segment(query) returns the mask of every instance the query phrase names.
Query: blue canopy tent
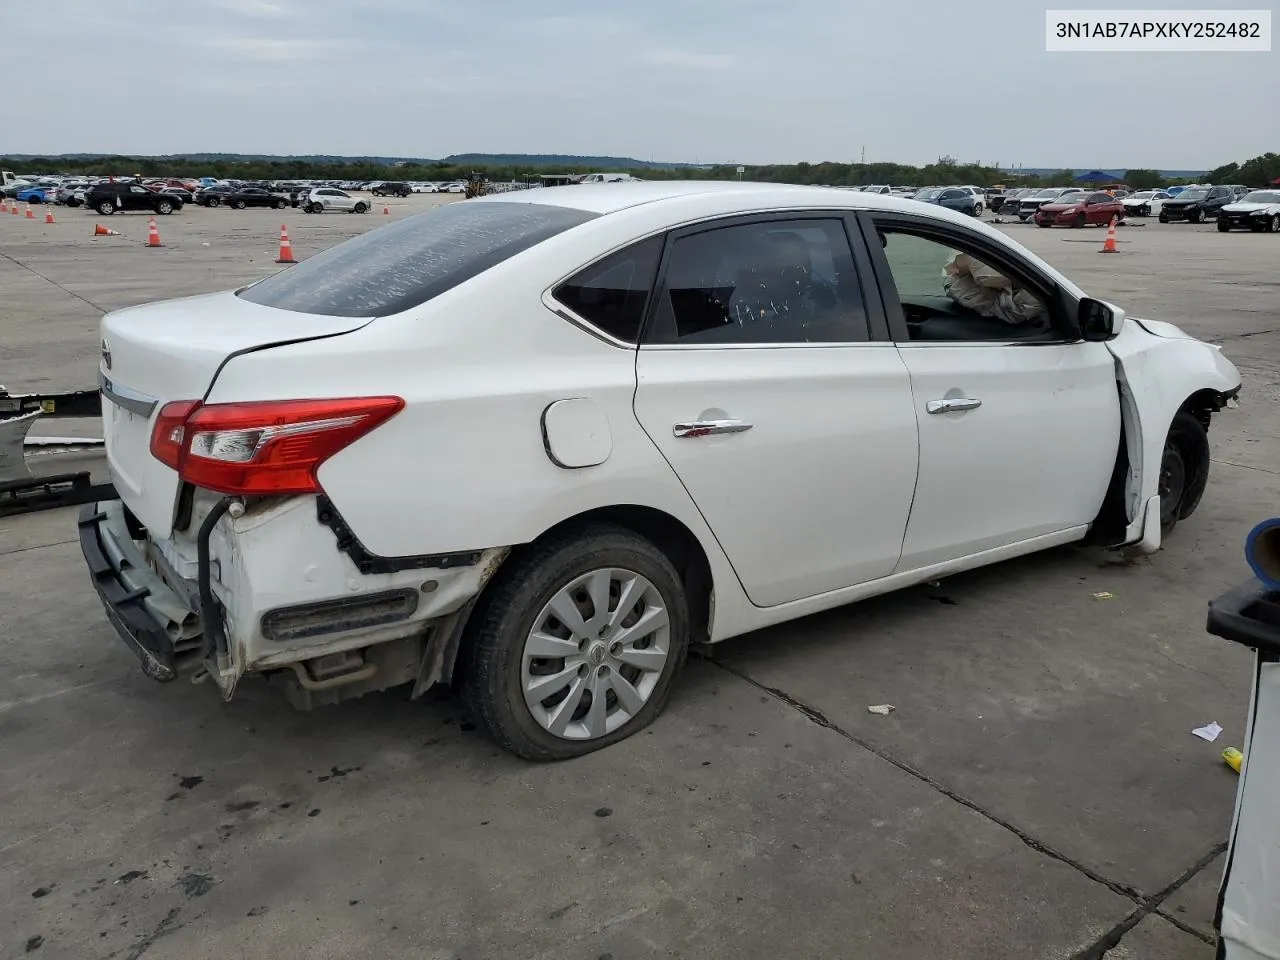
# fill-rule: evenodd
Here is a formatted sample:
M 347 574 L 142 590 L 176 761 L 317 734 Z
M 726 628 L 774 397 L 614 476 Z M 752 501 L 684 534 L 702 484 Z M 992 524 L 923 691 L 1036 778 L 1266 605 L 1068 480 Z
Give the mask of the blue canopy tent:
M 1112 183 L 1121 181 L 1122 176 L 1097 170 L 1093 170 L 1076 177 L 1076 181 L 1082 183 Z

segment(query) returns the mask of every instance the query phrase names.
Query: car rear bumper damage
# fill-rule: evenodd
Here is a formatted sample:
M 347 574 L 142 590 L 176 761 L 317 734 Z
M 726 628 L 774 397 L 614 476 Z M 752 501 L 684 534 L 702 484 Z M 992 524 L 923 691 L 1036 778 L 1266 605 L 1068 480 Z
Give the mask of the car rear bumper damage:
M 120 500 L 87 504 L 82 508 L 78 522 L 80 545 L 95 589 L 116 632 L 138 658 L 146 675 L 162 683 L 172 680 L 178 675 L 180 653 L 198 653 L 200 645 L 197 614 L 150 567 L 132 539 Z
M 330 503 L 319 511 L 314 498 L 301 497 L 260 503 L 245 511 L 228 512 L 225 500 L 198 505 L 190 527 L 200 530 L 196 539 L 153 540 L 119 499 L 86 505 L 78 520 L 82 552 L 109 621 L 152 679 L 163 682 L 206 668 L 227 698 L 246 674 L 264 674 L 282 680 L 296 705 L 308 707 L 416 680 L 415 695 L 449 677 L 470 606 L 508 553 L 506 549 L 476 551 L 460 560 L 452 555 L 403 559 L 413 563 L 369 563 L 367 557 L 352 557 L 350 531 L 342 538 L 318 514 L 337 512 Z

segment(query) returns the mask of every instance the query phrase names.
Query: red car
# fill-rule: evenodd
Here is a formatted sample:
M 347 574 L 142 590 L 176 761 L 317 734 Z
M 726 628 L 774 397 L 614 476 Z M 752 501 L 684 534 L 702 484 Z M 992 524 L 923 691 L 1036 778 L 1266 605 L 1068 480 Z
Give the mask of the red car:
M 1124 218 L 1125 212 L 1121 200 L 1103 192 L 1079 191 L 1061 196 L 1057 201 L 1041 206 L 1033 216 L 1038 226 L 1047 228 L 1055 225 L 1081 227 L 1090 224 L 1106 225 L 1115 217 L 1118 221 Z

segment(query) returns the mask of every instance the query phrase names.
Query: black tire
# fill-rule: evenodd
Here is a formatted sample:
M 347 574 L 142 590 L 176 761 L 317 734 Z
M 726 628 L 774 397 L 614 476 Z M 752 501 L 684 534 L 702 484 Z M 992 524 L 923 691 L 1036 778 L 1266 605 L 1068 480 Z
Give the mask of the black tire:
M 683 585 L 672 563 L 654 544 L 628 529 L 610 524 L 592 524 L 569 529 L 531 546 L 502 566 L 469 619 L 462 660 L 462 692 L 470 710 L 501 747 L 528 761 L 562 760 L 584 755 L 617 742 L 648 726 L 661 712 L 686 659 L 689 635 L 688 605 Z M 592 570 L 606 567 L 626 568 L 646 578 L 659 591 L 668 612 L 670 635 L 668 656 L 661 675 L 644 706 L 620 727 L 596 739 L 564 739 L 543 728 L 528 710 L 521 687 L 523 644 L 544 606 L 569 581 Z
M 1150 206 L 1145 204 L 1138 208 L 1137 215 L 1142 217 L 1146 217 L 1150 215 Z
M 358 202 L 355 206 L 353 210 L 354 213 L 362 214 L 368 212 L 369 208 L 364 202 Z
M 1037 220 L 1036 223 L 1038 227 L 1045 228 L 1049 228 L 1053 225 L 1050 221 L 1044 220 Z
M 1187 218 L 1190 223 L 1197 224 L 1203 221 L 1204 215 L 1202 210 L 1198 209 L 1194 209 L 1188 213 Z
M 1086 225 L 1086 216 L 1082 213 L 1077 214 L 1072 223 L 1072 227 L 1077 229 L 1082 228 Z
M 243 200 L 233 200 L 230 205 L 234 208 L 238 210 L 242 210 L 246 209 L 247 203 Z
M 273 204 L 274 209 L 280 210 L 285 208 L 287 204 L 283 199 L 276 199 Z
M 1194 415 L 1184 409 L 1176 415 L 1171 425 L 1162 459 L 1158 488 L 1161 498 L 1161 530 L 1167 534 L 1178 522 L 1191 516 L 1197 508 L 1207 484 L 1210 462 L 1210 454 L 1206 426 Z
M 168 215 L 172 213 L 174 208 L 172 202 L 167 200 L 162 200 L 157 202 L 156 207 L 156 212 L 161 215 Z
M 1265 221 L 1264 227 L 1265 231 L 1275 233 L 1280 232 L 1280 214 L 1274 214 Z
M 116 209 L 114 203 L 109 200 L 103 200 L 98 204 L 96 208 L 99 214 L 104 216 L 113 215 Z

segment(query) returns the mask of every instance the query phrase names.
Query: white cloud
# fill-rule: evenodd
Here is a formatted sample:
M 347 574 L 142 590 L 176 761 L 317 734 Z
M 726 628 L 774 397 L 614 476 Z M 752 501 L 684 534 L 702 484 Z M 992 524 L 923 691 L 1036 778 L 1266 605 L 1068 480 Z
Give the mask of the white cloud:
M 652 65 L 701 70 L 726 70 L 734 68 L 737 61 L 730 55 L 672 48 L 658 48 L 644 51 L 641 56 L 642 61 Z
M 278 19 L 294 14 L 294 10 L 285 4 L 268 0 L 218 0 L 218 5 L 230 13 L 256 18 Z
M 343 49 L 349 50 L 352 45 L 345 41 L 329 39 L 294 39 L 236 36 L 210 37 L 208 44 L 244 59 L 268 63 L 291 63 L 301 61 L 327 59 Z

